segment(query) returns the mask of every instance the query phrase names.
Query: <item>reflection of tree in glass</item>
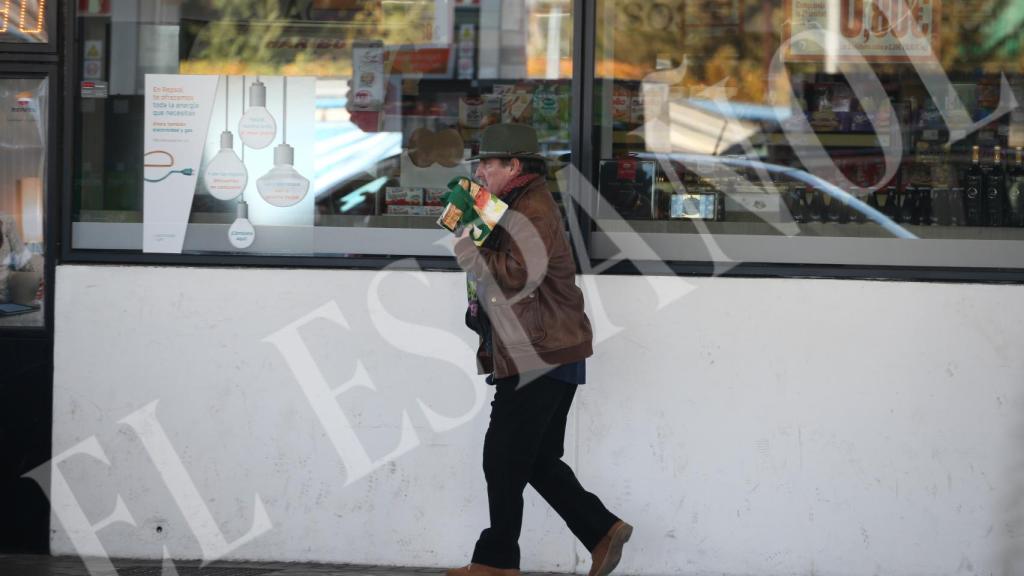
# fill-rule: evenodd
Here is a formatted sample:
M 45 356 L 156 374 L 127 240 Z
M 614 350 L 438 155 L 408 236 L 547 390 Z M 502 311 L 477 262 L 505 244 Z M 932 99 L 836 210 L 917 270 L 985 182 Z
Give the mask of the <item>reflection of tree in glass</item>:
M 596 77 L 626 80 L 641 80 L 654 70 L 659 60 L 677 68 L 686 57 L 688 73 L 678 82 L 686 94 L 701 94 L 707 87 L 722 84 L 731 100 L 766 104 L 769 88 L 767 71 L 771 60 L 780 48 L 788 16 L 784 0 L 716 0 L 699 2 L 682 0 L 597 0 Z M 954 78 L 977 73 L 1020 73 L 1024 68 L 1024 4 L 1018 0 L 916 0 L 939 10 L 937 57 L 944 71 Z M 914 75 L 908 63 L 872 63 L 871 70 L 880 76 Z M 790 73 L 812 74 L 824 72 L 824 62 L 787 63 Z
M 351 75 L 351 44 L 356 40 L 380 39 L 387 45 L 408 44 L 429 42 L 432 32 L 434 2 L 426 0 L 415 0 L 400 3 L 303 1 L 254 0 L 184 0 L 183 9 L 182 35 L 186 42 L 181 69 L 183 73 L 241 74 L 334 76 L 347 77 Z
M 659 61 L 664 66 L 679 67 L 686 58 L 688 72 L 679 82 L 687 93 L 698 94 L 708 87 L 721 84 L 735 100 L 762 102 L 767 92 L 765 69 L 780 42 L 783 9 L 780 1 L 723 0 L 692 2 L 681 0 L 599 0 L 597 15 L 598 22 L 596 71 L 598 77 L 639 80 L 654 71 Z
M 526 36 L 527 46 L 527 76 L 531 78 L 548 78 L 548 65 L 549 45 L 553 42 L 558 42 L 558 78 L 568 78 L 572 77 L 572 53 L 573 31 L 572 4 L 571 0 L 552 0 L 542 3 L 527 2 L 529 31 Z

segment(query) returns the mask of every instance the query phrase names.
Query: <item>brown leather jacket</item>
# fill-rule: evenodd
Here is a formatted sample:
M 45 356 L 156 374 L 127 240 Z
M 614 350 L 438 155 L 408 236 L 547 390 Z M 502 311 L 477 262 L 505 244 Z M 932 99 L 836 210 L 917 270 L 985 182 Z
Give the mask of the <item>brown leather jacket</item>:
M 481 374 L 492 372 L 498 378 L 578 361 L 592 355 L 592 329 L 585 312 L 582 291 L 575 285 L 575 266 L 570 246 L 565 235 L 559 210 L 543 177 L 537 177 L 515 198 L 495 231 L 500 236 L 480 249 L 467 237 L 455 244 L 455 253 L 460 266 L 480 279 L 477 286 L 480 301 L 490 320 L 493 331 L 493 355 L 488 355 L 481 345 L 477 353 L 478 369 Z

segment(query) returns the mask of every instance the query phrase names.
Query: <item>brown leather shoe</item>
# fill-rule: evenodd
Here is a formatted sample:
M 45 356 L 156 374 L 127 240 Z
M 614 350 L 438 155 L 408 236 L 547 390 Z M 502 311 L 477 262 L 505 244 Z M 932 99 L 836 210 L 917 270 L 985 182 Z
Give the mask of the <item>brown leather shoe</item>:
M 502 569 L 480 564 L 471 563 L 463 567 L 450 569 L 446 571 L 446 576 L 520 576 L 520 571 L 517 569 Z
M 607 576 L 616 568 L 620 560 L 624 544 L 630 539 L 633 529 L 631 525 L 619 520 L 610 528 L 608 532 L 591 551 L 592 557 L 592 566 L 587 576 Z

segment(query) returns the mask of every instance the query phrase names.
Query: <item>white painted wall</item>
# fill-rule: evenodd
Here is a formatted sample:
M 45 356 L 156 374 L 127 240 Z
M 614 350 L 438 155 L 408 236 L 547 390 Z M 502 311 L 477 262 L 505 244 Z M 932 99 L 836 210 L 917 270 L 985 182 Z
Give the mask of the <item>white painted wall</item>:
M 624 574 L 833 575 L 1020 575 L 1024 563 L 1024 286 L 805 280 L 588 277 L 588 300 L 599 340 L 567 437 L 567 456 L 585 485 L 637 528 L 619 571 Z M 114 523 L 96 532 L 103 549 L 118 556 L 196 558 L 203 555 L 195 532 L 177 502 L 192 484 L 227 543 L 251 529 L 257 494 L 273 526 L 225 558 L 451 566 L 466 562 L 487 514 L 479 451 L 488 416 L 481 381 L 470 377 L 472 335 L 462 326 L 463 276 L 450 273 L 60 266 L 57 279 L 53 453 L 58 454 L 94 437 L 110 461 L 75 455 L 58 466 L 75 497 L 56 499 L 52 552 L 77 553 L 62 516 L 80 507 L 90 523 L 109 516 L 119 495 L 138 526 Z M 524 569 L 587 572 L 589 556 L 530 488 L 521 548 Z M 299 330 L 324 381 L 336 387 L 363 373 L 377 387 L 344 389 L 333 402 L 312 402 L 280 349 L 264 340 L 317 309 L 340 312 L 348 327 L 319 318 Z M 416 434 L 414 448 L 346 485 L 353 451 L 336 449 L 314 409 L 339 407 L 355 435 L 373 459 L 398 447 L 403 410 Z M 133 428 L 119 422 L 155 401 L 158 422 L 174 450 L 156 463 Z M 470 417 L 469 423 L 447 429 L 426 419 L 420 402 L 447 418 Z M 167 481 L 170 464 L 179 459 L 188 477 Z

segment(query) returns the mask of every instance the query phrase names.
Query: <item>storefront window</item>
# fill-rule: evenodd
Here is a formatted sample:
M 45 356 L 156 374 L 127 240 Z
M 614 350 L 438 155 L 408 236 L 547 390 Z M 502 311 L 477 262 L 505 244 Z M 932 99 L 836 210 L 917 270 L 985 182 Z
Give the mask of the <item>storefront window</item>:
M 557 186 L 557 170 L 569 161 L 569 81 L 572 71 L 572 4 L 570 0 L 461 1 L 315 0 L 306 3 L 194 0 L 171 3 L 142 0 L 111 3 L 109 15 L 78 18 L 81 49 L 72 248 L 178 253 L 243 253 L 273 255 L 449 255 L 436 221 L 441 212 L 440 196 L 451 178 L 468 174 L 481 129 L 496 122 L 522 122 L 536 127 Z
M 15 326 L 41 327 L 44 322 L 44 214 L 47 117 L 48 84 L 46 80 L 6 78 L 0 77 L 0 151 L 0 219 L 0 328 Z
M 597 216 L 592 255 L 601 258 L 623 255 L 621 236 L 638 232 L 662 259 L 682 261 L 716 260 L 824 264 L 1020 268 L 1024 261 L 1024 126 L 1023 27 L 1024 1 L 858 0 L 658 0 L 599 0 L 597 7 L 593 135 L 595 184 L 601 201 L 590 208 Z

